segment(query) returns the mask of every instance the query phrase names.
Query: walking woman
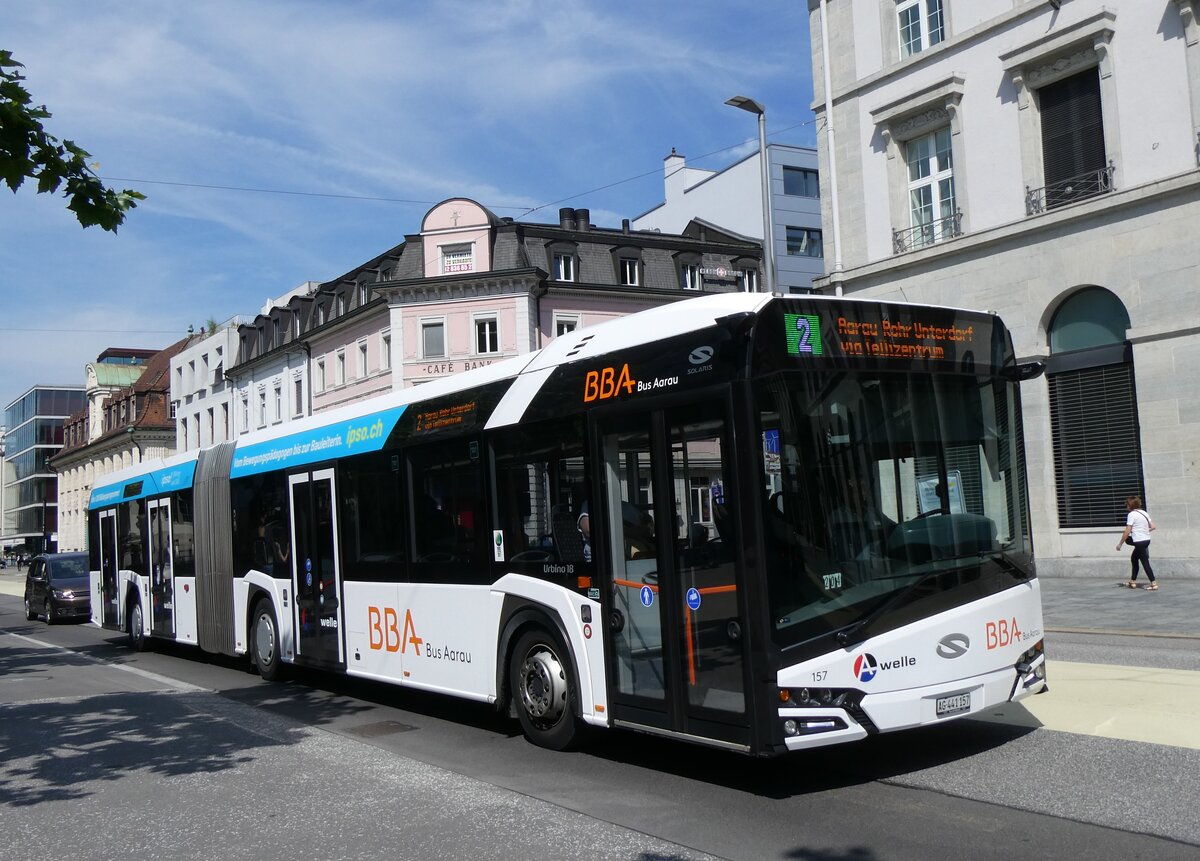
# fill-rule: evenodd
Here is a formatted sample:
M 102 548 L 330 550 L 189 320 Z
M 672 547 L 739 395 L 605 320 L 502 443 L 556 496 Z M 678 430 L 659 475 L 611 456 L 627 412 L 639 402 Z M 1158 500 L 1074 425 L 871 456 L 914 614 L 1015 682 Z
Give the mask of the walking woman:
M 1126 499 L 1128 513 L 1126 527 L 1116 548 L 1119 552 L 1124 544 L 1131 543 L 1134 547 L 1131 557 L 1131 575 L 1127 585 L 1131 589 L 1138 588 L 1136 581 L 1140 562 L 1149 580 L 1146 590 L 1158 590 L 1158 585 L 1150 563 L 1149 548 L 1151 541 L 1150 533 L 1157 528 L 1142 506 L 1142 499 L 1136 495 Z

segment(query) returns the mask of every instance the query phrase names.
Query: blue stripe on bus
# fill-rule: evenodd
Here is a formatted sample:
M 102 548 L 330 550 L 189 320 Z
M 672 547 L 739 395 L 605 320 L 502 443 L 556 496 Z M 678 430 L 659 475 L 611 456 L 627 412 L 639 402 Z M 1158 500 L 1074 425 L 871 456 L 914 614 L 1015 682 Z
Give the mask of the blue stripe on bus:
M 235 451 L 230 477 L 234 478 L 381 450 L 406 407 L 401 406 L 314 429 L 288 435 L 265 442 L 246 445 L 239 444 Z
M 156 470 L 146 474 L 120 483 L 107 485 L 93 490 L 89 500 L 89 510 L 108 506 L 120 502 L 182 490 L 192 487 L 196 460 L 191 460 L 184 463 Z M 125 496 L 125 488 L 140 483 L 141 491 Z

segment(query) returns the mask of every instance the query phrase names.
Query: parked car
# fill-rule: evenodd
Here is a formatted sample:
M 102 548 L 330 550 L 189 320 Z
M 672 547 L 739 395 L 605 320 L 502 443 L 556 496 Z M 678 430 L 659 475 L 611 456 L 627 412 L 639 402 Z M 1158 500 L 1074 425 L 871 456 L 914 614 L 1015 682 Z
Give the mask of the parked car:
M 45 617 L 47 624 L 67 619 L 88 619 L 90 615 L 90 591 L 88 557 L 86 553 L 40 554 L 31 560 L 26 576 L 25 593 L 25 610 L 27 620 L 34 620 L 40 615 Z

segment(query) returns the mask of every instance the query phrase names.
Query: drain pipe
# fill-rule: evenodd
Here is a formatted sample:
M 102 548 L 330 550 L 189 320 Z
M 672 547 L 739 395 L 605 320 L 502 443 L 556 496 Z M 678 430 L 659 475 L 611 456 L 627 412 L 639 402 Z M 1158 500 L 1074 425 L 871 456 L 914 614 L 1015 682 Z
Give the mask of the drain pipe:
M 843 271 L 840 232 L 840 219 L 836 159 L 836 152 L 833 117 L 833 103 L 831 87 L 830 61 L 827 18 L 828 14 L 827 0 L 820 0 L 822 52 L 824 86 L 825 116 L 828 162 L 834 259 L 833 273 L 836 277 Z M 835 295 L 842 296 L 843 292 L 840 278 L 834 281 Z

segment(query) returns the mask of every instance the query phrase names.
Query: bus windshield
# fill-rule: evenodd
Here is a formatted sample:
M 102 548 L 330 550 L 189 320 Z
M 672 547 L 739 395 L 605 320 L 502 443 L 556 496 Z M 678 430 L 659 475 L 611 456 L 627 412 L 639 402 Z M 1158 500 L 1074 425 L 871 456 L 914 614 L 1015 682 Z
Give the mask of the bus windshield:
M 783 646 L 852 626 L 870 626 L 874 635 L 926 614 L 997 592 L 1033 575 L 1024 485 L 1017 386 L 1006 380 L 966 373 L 941 374 L 829 369 L 777 373 L 758 382 L 756 393 L 763 451 L 765 565 L 774 635 Z

